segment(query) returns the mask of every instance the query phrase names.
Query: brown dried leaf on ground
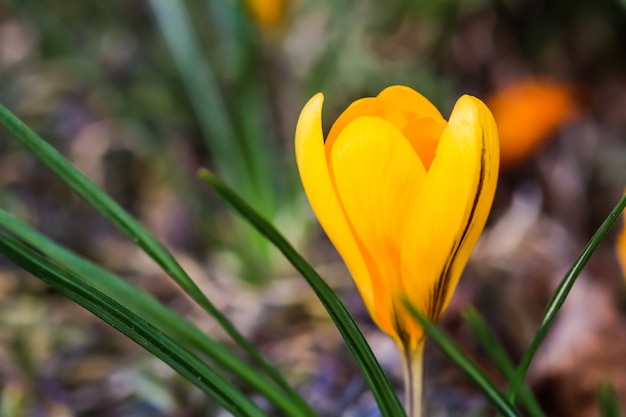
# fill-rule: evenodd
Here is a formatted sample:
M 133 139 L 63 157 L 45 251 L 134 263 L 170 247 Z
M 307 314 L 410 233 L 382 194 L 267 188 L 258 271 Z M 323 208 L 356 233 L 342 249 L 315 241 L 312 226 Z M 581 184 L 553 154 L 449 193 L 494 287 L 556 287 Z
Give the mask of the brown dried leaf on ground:
M 626 328 L 623 317 L 620 317 L 616 308 L 614 295 L 604 287 L 595 283 L 592 277 L 586 276 L 579 278 L 563 308 L 555 325 L 535 360 L 530 378 L 531 384 L 548 414 L 557 417 L 591 417 L 600 416 L 597 400 L 598 386 L 603 382 L 610 382 L 615 389 L 622 409 L 626 409 Z

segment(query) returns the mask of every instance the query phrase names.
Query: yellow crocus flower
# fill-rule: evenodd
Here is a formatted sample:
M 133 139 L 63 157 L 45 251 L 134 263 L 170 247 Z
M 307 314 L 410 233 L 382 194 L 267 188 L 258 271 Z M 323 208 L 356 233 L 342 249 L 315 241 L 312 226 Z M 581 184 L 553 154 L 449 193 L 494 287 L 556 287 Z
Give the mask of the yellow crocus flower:
M 316 94 L 303 108 L 296 128 L 295 149 L 301 179 L 310 203 L 323 228 L 343 258 L 372 317 L 379 327 L 396 341 L 409 367 L 420 374 L 412 376 L 421 384 L 421 357 L 424 340 L 423 331 L 404 306 L 402 300 L 406 299 L 432 320 L 437 320 L 448 304 L 465 265 L 487 219 L 495 192 L 499 163 L 499 148 L 496 124 L 488 108 L 477 98 L 465 95 L 458 100 L 447 123 L 433 104 L 416 91 L 404 86 L 391 86 L 375 97 L 363 98 L 351 104 L 335 122 L 324 142 L 321 120 L 323 94 Z

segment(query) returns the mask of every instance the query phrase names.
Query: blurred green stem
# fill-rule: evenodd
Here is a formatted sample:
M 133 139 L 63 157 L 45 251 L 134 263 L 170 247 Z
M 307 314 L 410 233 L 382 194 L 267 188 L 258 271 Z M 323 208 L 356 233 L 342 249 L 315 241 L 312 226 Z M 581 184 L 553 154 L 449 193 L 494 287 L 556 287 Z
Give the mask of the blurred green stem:
M 240 82 L 251 83 L 235 94 L 236 100 L 230 108 L 220 87 L 217 67 L 208 59 L 195 29 L 186 3 L 181 0 L 150 0 L 149 3 L 181 78 L 207 148 L 218 173 L 236 188 L 241 195 L 253 202 L 265 216 L 273 217 L 275 210 L 273 204 L 275 200 L 270 159 L 270 145 L 264 140 L 267 135 L 262 123 L 260 110 L 264 106 L 258 93 L 260 82 L 255 78 L 249 77 Z M 267 281 L 270 270 L 267 241 L 247 225 L 236 224 L 237 229 L 248 246 L 238 249 L 251 267 L 244 271 L 243 278 L 258 284 Z M 238 2 L 224 2 L 226 8 L 241 7 Z M 247 54 L 253 55 L 252 42 L 248 46 Z
M 178 69 L 205 140 L 207 148 L 214 152 L 214 161 L 220 173 L 240 187 L 247 177 L 248 173 L 242 155 L 237 148 L 237 139 L 228 111 L 219 91 L 218 83 L 213 69 L 203 57 L 202 49 L 197 38 L 191 28 L 191 23 L 183 3 L 179 0 L 149 0 L 151 7 Z M 245 195 L 249 195 L 247 189 Z
M 620 408 L 620 404 L 614 388 L 611 384 L 606 382 L 602 382 L 599 387 L 598 394 L 599 398 L 600 414 L 601 417 L 621 417 Z
M 545 417 L 540 406 L 525 382 L 520 379 L 513 364 L 503 346 L 479 313 L 474 309 L 470 307 L 463 314 L 472 332 L 493 363 L 507 380 L 509 385 L 509 389 L 513 390 L 519 394 L 520 400 L 525 407 L 529 417 Z

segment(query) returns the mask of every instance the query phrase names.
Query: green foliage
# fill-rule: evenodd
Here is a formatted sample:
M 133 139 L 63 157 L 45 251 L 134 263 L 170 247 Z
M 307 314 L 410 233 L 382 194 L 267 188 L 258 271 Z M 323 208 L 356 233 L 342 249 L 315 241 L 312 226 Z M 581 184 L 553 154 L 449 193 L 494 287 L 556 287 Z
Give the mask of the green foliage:
M 288 415 L 312 415 L 309 407 L 299 398 L 290 398 L 274 383 L 255 370 L 230 348 L 211 338 L 177 313 L 166 307 L 149 294 L 133 286 L 112 273 L 73 253 L 43 236 L 4 210 L 0 209 L 0 226 L 30 246 L 34 251 L 22 253 L 27 262 L 29 254 L 46 257 L 48 262 L 52 262 L 68 270 L 67 279 L 73 281 L 73 286 L 92 288 L 103 293 L 158 330 L 179 343 L 182 347 L 211 359 L 217 367 L 229 372 L 255 391 L 264 396 L 273 404 Z
M 6 234 L 0 234 L 0 251 L 20 266 L 92 312 L 167 363 L 227 409 L 239 416 L 261 416 L 265 414 L 236 388 L 190 351 L 166 333 L 176 335 L 186 345 L 209 356 L 217 363 L 240 377 L 267 397 L 273 404 L 287 412 L 311 416 L 315 414 L 275 369 L 265 362 L 255 349 L 210 302 L 166 249 L 141 225 L 50 146 L 5 108 L 0 106 L 0 121 L 35 155 L 46 164 L 72 188 L 145 251 L 200 305 L 215 317 L 256 362 L 275 382 L 268 383 L 236 356 L 199 332 L 182 318 L 104 270 L 72 254 L 41 236 L 5 212 L 0 210 L 0 225 L 33 246 L 27 246 Z M 547 306 L 545 315 L 530 347 L 516 372 L 504 351 L 479 315 L 471 311 L 467 315 L 470 326 L 488 354 L 510 383 L 510 399 L 505 396 L 473 361 L 459 349 L 453 341 L 411 306 L 406 305 L 428 335 L 465 373 L 504 416 L 518 416 L 512 401 L 517 394 L 531 416 L 544 415 L 523 381 L 526 371 L 577 277 L 588 260 L 626 205 L 624 196 L 599 229 L 565 277 Z M 278 248 L 309 283 L 329 313 L 361 368 L 380 407 L 383 416 L 398 416 L 404 413 L 397 397 L 353 319 L 335 294 L 314 270 L 277 230 L 232 190 L 206 169 L 199 173 L 227 202 L 267 239 Z M 608 416 L 617 415 L 610 389 L 601 391 L 603 413 Z M 152 324 L 143 317 L 157 319 Z
M 355 358 L 371 388 L 381 410 L 382 415 L 391 417 L 404 415 L 404 411 L 364 337 L 353 319 L 339 298 L 318 274 L 275 228 L 225 184 L 207 170 L 203 169 L 200 173 L 201 178 L 208 182 L 222 197 L 228 203 L 281 251 L 296 269 L 300 272 L 310 285 L 328 312 Z
M 239 416 L 260 417 L 267 416 L 243 393 L 214 371 L 195 355 L 186 350 L 172 339 L 106 294 L 78 279 L 69 272 L 56 265 L 18 241 L 4 234 L 0 234 L 0 251 L 17 264 L 91 312 L 124 334 L 151 353 L 169 365 L 197 387 L 217 401 L 226 409 Z
M 453 86 L 469 86 L 469 94 L 487 94 L 494 79 L 500 79 L 509 62 L 523 62 L 528 73 L 556 64 L 558 70 L 584 75 L 587 81 L 609 80 L 624 67 L 620 55 L 626 19 L 623 2 L 553 2 L 541 7 L 503 0 L 421 2 L 397 0 L 391 2 L 305 1 L 295 6 L 295 15 L 313 11 L 287 39 L 285 50 L 276 50 L 273 38 L 256 27 L 242 1 L 202 0 L 152 0 L 142 3 L 122 2 L 51 1 L 44 7 L 35 0 L 14 0 L 0 6 L 4 13 L 38 34 L 36 51 L 29 59 L 1 66 L 0 98 L 18 114 L 28 113 L 28 125 L 0 104 L 0 122 L 20 144 L 61 179 L 62 186 L 76 193 L 155 262 L 202 309 L 215 319 L 231 338 L 234 346 L 207 335 L 183 316 L 105 268 L 70 251 L 11 214 L 12 209 L 30 203 L 0 182 L 0 223 L 0 254 L 97 316 L 160 359 L 234 416 L 314 416 L 318 413 L 212 302 L 213 294 L 205 294 L 169 250 L 110 189 L 107 193 L 58 151 L 71 142 L 62 129 L 50 128 L 73 96 L 80 96 L 96 110 L 89 117 L 115 120 L 123 143 L 130 135 L 141 146 L 152 176 L 159 169 L 204 239 L 200 245 L 231 249 L 244 271 L 231 276 L 262 285 L 273 277 L 279 263 L 271 250 L 277 248 L 309 284 L 338 329 L 385 417 L 405 416 L 397 395 L 352 316 L 333 290 L 274 226 L 287 213 L 298 213 L 291 222 L 299 230 L 281 229 L 297 236 L 306 228 L 295 171 L 289 157 L 294 115 L 289 112 L 303 101 L 300 93 L 325 92 L 327 107 L 335 112 L 354 97 L 374 93 L 384 86 L 399 83 L 415 86 L 444 110 L 450 107 Z M 508 384 L 502 388 L 452 339 L 411 306 L 407 307 L 434 343 L 457 365 L 501 415 L 543 417 L 544 413 L 526 382 L 527 372 L 581 272 L 626 205 L 624 196 L 588 243 L 556 289 L 521 361 L 517 365 L 484 319 L 473 308 L 465 313 L 466 323 L 488 359 Z M 199 174 L 243 219 L 211 209 L 212 201 L 194 181 L 195 168 L 206 163 L 214 167 L 217 175 L 203 169 Z M 613 386 L 602 384 L 598 393 L 601 416 L 619 417 L 619 402 Z M 24 400 L 2 390 L 0 411 L 10 417 L 24 414 Z M 4 41 L 1 60 L 21 44 Z M 176 156 L 180 141 L 185 143 L 185 167 Z M 623 182 L 623 163 L 608 173 Z M 128 178 L 141 169 L 135 166 L 116 175 Z M 2 137 L 0 151 L 13 150 L 13 143 Z M 2 20 L 0 41 L 12 28 Z M 69 203 L 63 207 L 71 218 L 76 207 Z M 566 66 L 557 58 L 572 51 Z
M 417 320 L 431 340 L 437 344 L 446 354 L 471 380 L 483 393 L 488 400 L 504 415 L 510 417 L 516 417 L 519 415 L 514 406 L 496 386 L 480 367 L 470 358 L 441 330 L 426 317 L 409 303 L 405 301 L 405 305 L 416 320 Z
M 465 313 L 465 318 L 473 333 L 485 350 L 490 359 L 498 368 L 509 384 L 511 391 L 519 393 L 520 400 L 527 410 L 529 415 L 533 417 L 540 417 L 544 415 L 539 405 L 522 378 L 517 374 L 514 366 L 505 350 L 482 317 L 476 310 L 470 308 Z
M 0 105 L 0 122 L 15 135 L 17 139 L 54 172 L 69 186 L 149 255 L 171 277 L 180 285 L 183 290 L 215 319 L 233 339 L 263 370 L 293 398 L 302 404 L 304 403 L 294 389 L 285 380 L 279 372 L 264 359 L 253 344 L 240 333 L 224 314 L 222 314 L 198 287 L 166 248 L 151 235 L 142 225 L 78 170 L 53 148 L 25 125 L 4 107 Z
M 626 206 L 626 195 L 624 195 L 598 229 L 561 281 L 547 305 L 542 319 L 531 343 L 524 355 L 518 367 L 518 371 L 520 378 L 524 378 L 533 359 L 535 354 L 543 342 L 559 311 L 565 302 L 569 293 L 584 267 L 595 251 L 603 240 Z M 514 398 L 515 394 L 511 392 L 509 397 Z
M 614 389 L 610 384 L 604 383 L 600 385 L 598 392 L 600 403 L 600 413 L 601 417 L 620 417 L 619 402 Z

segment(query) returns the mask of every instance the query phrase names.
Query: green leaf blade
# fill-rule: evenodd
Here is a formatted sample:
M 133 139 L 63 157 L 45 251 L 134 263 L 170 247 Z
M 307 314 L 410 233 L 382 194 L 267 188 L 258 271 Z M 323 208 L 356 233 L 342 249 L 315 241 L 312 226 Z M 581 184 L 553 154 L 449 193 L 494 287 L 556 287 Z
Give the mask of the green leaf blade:
M 307 411 L 291 401 L 274 383 L 255 371 L 229 348 L 211 338 L 174 311 L 167 308 L 153 297 L 131 285 L 110 272 L 71 252 L 40 234 L 4 210 L 0 209 L 0 227 L 2 227 L 41 253 L 75 274 L 77 278 L 103 292 L 145 320 L 155 324 L 170 337 L 187 347 L 212 359 L 219 367 L 232 373 L 287 415 L 297 415 Z
M 310 285 L 328 312 L 359 365 L 367 381 L 380 408 L 382 415 L 386 417 L 395 417 L 404 416 L 405 412 L 379 364 L 354 320 L 338 297 L 326 283 L 306 261 L 287 241 L 277 230 L 233 191 L 210 172 L 202 168 L 199 172 L 199 176 L 204 180 L 228 203 L 281 251 L 290 263 L 300 272 Z
M 269 376 L 304 409 L 309 408 L 305 415 L 314 415 L 308 405 L 296 391 L 286 381 L 279 371 L 275 368 L 263 357 L 255 346 L 241 334 L 225 315 L 221 313 L 199 288 L 171 254 L 149 231 L 82 173 L 49 144 L 41 138 L 6 108 L 0 104 L 0 123 L 6 127 L 26 148 L 57 175 L 80 196 L 144 251 L 197 303 L 218 322 L 225 331 L 254 361 Z
M 209 366 L 172 339 L 101 291 L 72 277 L 72 273 L 61 268 L 18 241 L 0 232 L 0 252 L 27 271 L 38 277 L 61 293 L 85 308 L 130 338 L 158 358 L 165 362 L 189 381 L 214 399 L 227 410 L 240 417 L 269 417 L 261 409 L 223 377 L 212 370 Z
M 472 331 L 479 341 L 492 361 L 498 368 L 502 374 L 508 381 L 510 389 L 514 392 L 519 393 L 519 397 L 531 417 L 543 417 L 544 414 L 532 393 L 524 381 L 519 378 L 514 365 L 499 341 L 489 328 L 483 318 L 473 308 L 469 308 L 464 315 Z
M 559 284 L 555 292 L 547 305 L 540 323 L 532 341 L 522 359 L 518 367 L 518 372 L 520 379 L 524 379 L 535 355 L 545 338 L 563 304 L 567 298 L 571 289 L 588 261 L 626 206 L 626 195 L 624 195 L 598 229 Z M 511 400 L 515 398 L 515 394 L 509 391 L 508 396 Z

